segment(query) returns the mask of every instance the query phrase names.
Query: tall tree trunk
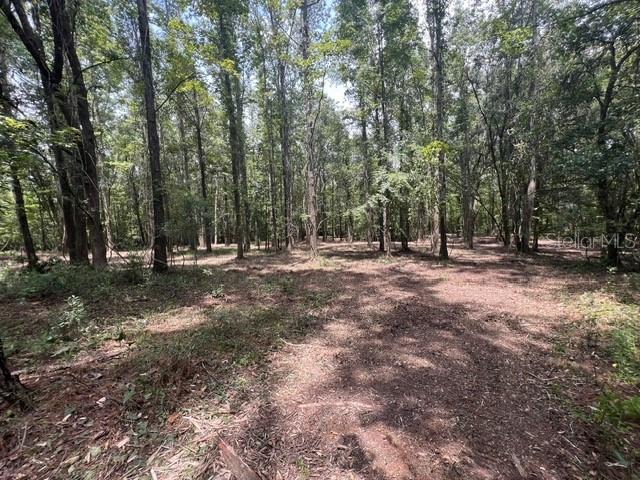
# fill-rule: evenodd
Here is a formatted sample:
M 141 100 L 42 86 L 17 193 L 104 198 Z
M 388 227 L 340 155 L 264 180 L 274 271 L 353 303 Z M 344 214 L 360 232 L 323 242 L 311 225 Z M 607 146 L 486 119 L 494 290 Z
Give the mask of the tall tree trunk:
M 468 249 L 473 249 L 474 245 L 473 242 L 475 222 L 475 214 L 473 205 L 474 201 L 472 185 L 469 148 L 467 147 L 469 140 L 467 131 L 464 132 L 465 145 L 460 154 L 461 188 L 462 226 L 463 242 Z
M 262 101 L 261 105 L 263 117 L 266 128 L 266 136 L 268 163 L 268 175 L 269 197 L 270 207 L 271 239 L 267 235 L 267 245 L 271 241 L 271 248 L 278 249 L 277 207 L 277 193 L 274 162 L 275 156 L 275 143 L 273 129 L 273 115 L 272 102 L 269 95 L 267 79 L 266 53 L 261 30 L 259 32 L 259 41 L 261 49 L 261 79 Z M 269 227 L 269 222 L 267 221 L 265 226 Z
M 238 132 L 238 139 L 241 180 L 241 193 L 243 205 L 244 233 L 244 247 L 245 251 L 249 251 L 251 247 L 251 217 L 250 200 L 248 192 L 247 167 L 245 149 L 245 136 L 243 120 L 243 104 L 240 81 L 238 78 L 234 78 L 236 105 L 236 116 L 238 124 L 237 130 Z
M 154 234 L 153 245 L 153 270 L 157 272 L 164 272 L 168 269 L 167 256 L 167 240 L 165 228 L 165 217 L 164 190 L 160 160 L 160 146 L 157 128 L 155 98 L 151 58 L 151 48 L 147 7 L 147 0 L 137 0 L 138 14 L 138 22 L 140 37 L 141 63 L 143 76 L 145 105 L 147 128 L 147 136 L 149 153 L 152 190 L 153 218 L 154 222 L 153 229 Z
M 132 196 L 135 218 L 136 216 L 136 221 L 139 232 L 140 240 L 142 246 L 147 246 L 147 239 L 145 230 L 141 215 L 139 194 L 135 178 L 134 177 L 134 167 L 132 167 L 129 173 L 129 177 L 132 191 Z
M 409 243 L 409 212 L 408 203 L 405 199 L 401 203 L 399 211 L 400 221 L 400 228 L 401 250 L 403 252 L 410 252 Z
M 307 189 L 307 228 L 308 240 L 312 255 L 315 257 L 317 253 L 317 207 L 316 188 L 314 138 L 313 91 L 313 84 L 311 66 L 307 64 L 309 60 L 310 37 L 309 30 L 309 6 L 307 0 L 303 0 L 302 7 L 302 32 L 301 53 L 304 65 L 302 74 L 303 78 L 303 93 L 305 105 L 305 115 L 306 119 L 305 138 L 306 171 Z
M 283 173 L 284 225 L 285 248 L 290 251 L 294 245 L 292 210 L 292 185 L 291 172 L 290 149 L 290 133 L 288 103 L 286 85 L 286 65 L 283 59 L 278 58 L 278 80 L 279 84 L 278 93 L 280 98 L 281 120 L 281 149 Z
M 502 193 L 502 189 L 500 189 L 501 205 L 501 221 L 503 246 L 508 247 L 511 243 L 511 233 L 509 213 L 509 199 L 508 192 Z
M 369 198 L 371 187 L 371 178 L 367 131 L 367 121 L 364 106 L 363 94 L 359 95 L 360 113 L 361 149 L 363 165 L 363 179 L 364 199 L 366 218 L 366 236 L 368 248 L 371 248 L 373 240 L 373 223 L 371 207 L 369 204 Z
M 379 11 L 377 18 L 377 31 L 376 35 L 379 84 L 379 96 L 380 108 L 382 116 L 382 144 L 380 147 L 380 164 L 383 169 L 388 170 L 389 139 L 389 122 L 387 105 L 387 101 L 384 48 L 385 41 L 384 18 L 386 10 L 386 0 L 380 0 Z M 391 237 L 389 221 L 390 215 L 390 192 L 386 189 L 383 193 L 385 199 L 381 205 L 381 212 L 379 217 L 381 232 L 379 246 L 381 251 L 384 251 L 386 256 L 389 257 L 391 253 Z M 376 111 L 377 124 L 379 123 L 378 112 Z
M 197 224 L 195 217 L 194 208 L 191 198 L 191 183 L 189 161 L 189 152 L 187 147 L 184 120 L 184 112 L 179 104 L 177 113 L 178 123 L 178 131 L 180 140 L 180 144 L 183 160 L 183 182 L 188 198 L 186 209 L 188 228 L 186 229 L 187 241 L 190 250 L 196 250 L 198 245 Z
M 217 174 L 214 178 L 214 192 L 213 215 L 213 244 L 217 246 L 218 240 L 218 189 L 219 191 L 218 183 L 218 179 Z
M 227 177 L 226 174 L 223 178 L 223 193 L 224 223 L 224 242 L 226 248 L 230 246 L 231 237 L 229 215 L 229 210 L 228 187 Z
M 100 186 L 98 176 L 96 142 L 88 100 L 88 95 L 84 80 L 83 70 L 76 51 L 74 34 L 70 14 L 64 0 L 52 0 L 49 2 L 53 29 L 62 29 L 59 33 L 54 32 L 54 36 L 61 35 L 72 75 L 72 93 L 74 97 L 81 134 L 81 152 L 83 172 L 83 181 L 88 207 L 87 215 L 91 237 L 92 264 L 97 267 L 104 267 L 107 263 L 107 248 L 101 215 L 100 196 Z
M 537 114 L 537 110 L 534 104 L 529 120 L 529 129 L 534 138 L 530 153 L 529 177 L 523 205 L 520 236 L 521 250 L 526 253 L 530 252 L 530 234 L 532 221 L 534 210 L 537 186 L 538 164 L 537 159 L 539 148 L 538 135 L 536 131 Z M 538 71 L 537 64 L 538 30 L 537 9 L 537 0 L 532 0 L 532 26 L 533 30 L 532 41 L 532 64 L 531 73 L 532 77 L 529 89 L 529 98 L 536 98 L 537 90 L 537 75 Z
M 227 119 L 228 129 L 228 135 L 231 157 L 233 184 L 233 195 L 235 214 L 235 232 L 237 244 L 237 258 L 241 260 L 244 256 L 244 246 L 245 234 L 243 221 L 241 192 L 242 184 L 242 158 L 240 133 L 238 130 L 239 122 L 236 109 L 237 104 L 235 99 L 231 76 L 228 71 L 224 70 L 221 73 L 223 103 Z M 220 36 L 220 46 L 225 59 L 235 59 L 235 53 L 231 43 L 228 21 L 220 10 L 218 13 L 218 24 Z
M 442 25 L 446 12 L 444 0 L 427 0 L 427 10 L 429 17 L 431 45 L 435 71 L 435 106 L 436 113 L 435 126 L 435 138 L 442 143 L 438 156 L 438 189 L 437 194 L 438 226 L 440 239 L 439 254 L 440 259 L 448 259 L 446 220 L 446 183 L 444 137 L 444 42 Z
M 60 110 L 66 110 L 69 117 L 69 109 L 64 104 L 67 100 L 66 96 L 61 92 L 61 85 L 64 66 L 64 47 L 59 27 L 51 29 L 57 34 L 53 36 L 53 48 L 50 64 L 41 35 L 34 30 L 32 25 L 39 29 L 40 21 L 33 18 L 29 19 L 23 0 L 0 0 L 0 8 L 11 26 L 33 59 L 38 71 L 42 86 L 49 128 L 52 137 L 67 126 Z M 88 263 L 88 253 L 86 247 L 86 233 L 83 221 L 78 226 L 77 219 L 84 216 L 79 214 L 80 200 L 74 193 L 77 187 L 72 188 L 72 181 L 74 177 L 70 177 L 67 166 L 68 160 L 67 155 L 61 146 L 53 142 L 48 146 L 53 154 L 60 191 L 64 229 L 64 246 L 68 251 L 71 263 L 76 264 Z M 31 13 L 37 12 L 36 8 L 32 9 Z
M 28 265 L 31 269 L 36 266 L 38 260 L 32 236 L 30 230 L 25 207 L 24 196 L 19 176 L 18 168 L 15 164 L 11 154 L 14 153 L 14 145 L 10 139 L 9 144 L 4 146 L 10 152 L 9 165 L 12 191 L 15 204 L 15 211 L 25 250 L 27 257 Z M 10 86 L 8 80 L 8 76 L 6 60 L 4 51 L 0 49 L 0 112 L 7 117 L 13 117 L 12 101 L 10 95 Z
M 195 125 L 196 141 L 200 178 L 201 195 L 203 204 L 203 220 L 204 240 L 207 253 L 212 251 L 211 240 L 211 220 L 210 220 L 207 190 L 206 163 L 205 154 L 202 139 L 202 123 L 200 110 L 196 93 L 194 91 L 194 103 Z

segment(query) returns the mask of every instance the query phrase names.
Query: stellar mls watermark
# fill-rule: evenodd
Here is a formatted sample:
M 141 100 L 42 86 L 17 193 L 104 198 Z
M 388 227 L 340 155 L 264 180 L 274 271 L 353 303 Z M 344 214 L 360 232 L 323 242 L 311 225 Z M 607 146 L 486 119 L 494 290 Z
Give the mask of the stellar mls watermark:
M 594 235 L 586 235 L 575 229 L 573 235 L 568 235 L 565 233 L 552 233 L 545 235 L 545 238 L 553 248 L 573 248 L 581 250 L 594 250 L 605 249 L 610 245 L 622 250 L 636 250 L 640 245 L 640 238 L 634 234 L 623 234 L 619 233 L 607 234 L 603 233 Z

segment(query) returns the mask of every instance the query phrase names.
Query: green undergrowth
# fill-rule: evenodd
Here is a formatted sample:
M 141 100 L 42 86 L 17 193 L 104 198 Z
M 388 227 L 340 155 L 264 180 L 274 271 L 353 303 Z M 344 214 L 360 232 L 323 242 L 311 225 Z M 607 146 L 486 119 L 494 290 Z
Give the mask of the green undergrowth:
M 66 297 L 70 295 L 75 295 L 87 298 L 98 298 L 109 294 L 111 290 L 119 286 L 127 286 L 143 284 L 149 280 L 150 274 L 140 261 L 132 261 L 124 266 L 99 269 L 84 265 L 74 266 L 54 260 L 45 265 L 42 270 L 16 269 L 6 268 L 0 271 L 0 298 L 7 300 L 29 300 Z
M 214 297 L 224 296 L 223 272 L 205 267 L 177 268 L 163 275 L 154 274 L 140 262 L 134 259 L 126 264 L 102 269 L 95 269 L 89 266 L 73 266 L 60 262 L 49 262 L 44 270 L 18 270 L 6 268 L 0 272 L 0 301 L 12 307 L 12 312 L 0 326 L 7 356 L 23 354 L 58 358 L 72 356 L 79 351 L 95 348 L 106 341 L 128 339 L 137 331 L 144 328 L 146 321 L 155 315 L 172 308 L 190 304 L 193 299 L 207 295 Z M 37 319 L 30 318 L 34 311 L 38 313 Z
M 170 409 L 186 390 L 205 388 L 207 392 L 223 392 L 230 380 L 219 381 L 230 370 L 250 369 L 262 363 L 269 352 L 281 346 L 283 339 L 299 337 L 323 322 L 317 311 L 332 299 L 329 291 L 305 288 L 294 274 L 257 275 L 205 266 L 172 269 L 168 274 L 155 275 L 138 263 L 101 270 L 53 262 L 45 272 L 5 270 L 0 277 L 0 300 L 16 309 L 27 308 L 31 314 L 39 312 L 39 321 L 11 321 L 9 316 L 1 326 L 7 356 L 28 359 L 28 363 L 43 361 L 70 360 L 78 353 L 91 351 L 110 341 L 129 345 L 131 354 L 123 371 L 139 372 L 132 387 L 138 401 L 151 394 L 161 410 Z M 169 322 L 170 326 L 163 330 L 163 322 Z
M 640 380 L 640 306 L 638 302 L 640 291 L 640 275 L 636 273 L 628 274 L 617 274 L 611 271 L 598 288 L 584 293 L 578 298 L 577 307 L 584 320 L 579 329 L 585 337 L 586 347 L 608 365 L 599 379 L 604 385 L 602 392 L 589 410 L 588 419 L 595 425 L 604 445 L 608 448 L 612 463 L 620 468 L 637 469 L 640 458 L 640 392 L 638 388 Z

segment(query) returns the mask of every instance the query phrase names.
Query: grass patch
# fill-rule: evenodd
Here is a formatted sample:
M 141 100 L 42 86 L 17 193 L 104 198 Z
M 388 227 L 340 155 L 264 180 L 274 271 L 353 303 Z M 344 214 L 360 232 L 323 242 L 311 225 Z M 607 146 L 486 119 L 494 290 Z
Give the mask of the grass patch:
M 587 334 L 591 343 L 595 344 L 604 358 L 609 360 L 618 380 L 627 383 L 636 383 L 640 377 L 640 358 L 638 350 L 638 344 L 640 340 L 640 334 L 638 322 L 640 318 L 640 309 L 638 305 L 621 303 L 612 295 L 602 292 L 591 292 L 581 295 L 579 302 L 579 307 L 586 320 Z
M 610 368 L 605 369 L 600 379 L 605 386 L 603 391 L 584 417 L 593 424 L 602 444 L 611 457 L 612 462 L 619 466 L 632 468 L 640 459 L 640 451 L 638 447 L 640 440 L 640 396 L 637 389 L 640 378 L 640 308 L 637 301 L 640 290 L 639 278 L 637 274 L 608 274 L 600 289 L 580 295 L 577 304 L 578 310 L 584 319 L 583 325 L 571 334 L 576 336 L 581 333 L 586 336 L 586 346 L 597 353 L 598 357 L 607 363 Z
M 315 317 L 300 313 L 287 312 L 280 308 L 246 307 L 223 307 L 208 312 L 208 321 L 193 329 L 168 333 L 143 331 L 136 343 L 139 350 L 133 369 L 144 373 L 140 377 L 140 385 L 136 390 L 151 393 L 160 410 L 170 410 L 177 405 L 180 396 L 195 388 L 213 392 L 224 397 L 232 382 L 237 382 L 240 377 L 237 373 L 245 369 L 252 369 L 262 364 L 269 352 L 279 348 L 282 339 L 303 335 L 310 328 L 317 325 L 319 320 Z M 238 391 L 238 385 L 234 384 L 233 389 Z

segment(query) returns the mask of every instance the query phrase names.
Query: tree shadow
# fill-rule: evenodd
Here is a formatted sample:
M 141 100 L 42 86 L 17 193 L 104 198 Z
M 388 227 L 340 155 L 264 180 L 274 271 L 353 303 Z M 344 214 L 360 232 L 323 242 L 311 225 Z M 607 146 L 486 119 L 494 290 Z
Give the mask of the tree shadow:
M 207 453 L 189 446 L 193 424 L 226 435 L 249 464 L 268 478 L 297 478 L 310 471 L 331 478 L 403 479 L 407 478 L 519 478 L 518 462 L 531 478 L 568 478 L 587 467 L 588 440 L 553 394 L 563 377 L 549 350 L 558 312 L 537 310 L 535 300 L 525 301 L 530 284 L 520 284 L 512 303 L 507 297 L 516 279 L 528 273 L 537 280 L 556 273 L 550 267 L 540 271 L 535 260 L 514 261 L 483 246 L 441 266 L 416 253 L 391 263 L 378 262 L 378 252 L 362 251 L 362 245 L 335 244 L 320 251 L 340 264 L 325 267 L 301 254 L 256 255 L 248 263 L 222 257 L 216 265 L 200 265 L 175 274 L 181 281 L 160 288 L 126 292 L 136 300 L 127 307 L 127 316 L 154 319 L 133 343 L 108 341 L 94 351 L 43 371 L 42 366 L 24 379 L 33 391 L 39 408 L 14 423 L 4 438 L 3 470 L 53 476 L 62 475 L 68 466 L 64 461 L 99 444 L 110 454 L 100 464 L 102 474 L 121 476 L 141 474 L 182 447 L 189 462 L 203 462 Z M 498 299 L 471 294 L 494 281 Z M 116 446 L 128 436 L 137 456 L 132 459 L 127 446 Z M 114 319 L 125 310 L 115 309 L 105 318 Z M 40 458 L 43 464 L 27 464 L 26 458 Z M 166 457 L 152 456 L 165 445 Z M 24 427 L 30 434 L 21 440 Z

